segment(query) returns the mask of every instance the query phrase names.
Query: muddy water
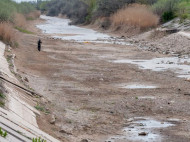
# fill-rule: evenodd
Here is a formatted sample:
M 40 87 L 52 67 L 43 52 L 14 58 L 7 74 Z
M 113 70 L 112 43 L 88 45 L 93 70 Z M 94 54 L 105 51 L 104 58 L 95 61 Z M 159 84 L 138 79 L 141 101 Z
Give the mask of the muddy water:
M 130 45 L 130 43 L 126 42 L 122 39 L 116 39 L 112 37 L 109 36 L 109 35 L 97 32 L 91 29 L 83 28 L 71 25 L 69 25 L 70 21 L 69 19 L 63 19 L 55 17 L 51 17 L 42 15 L 41 18 L 42 19 L 46 20 L 46 22 L 45 24 L 37 25 L 37 28 L 41 29 L 43 33 L 48 34 L 52 37 L 55 38 L 65 40 L 73 40 L 79 42 L 87 42 L 111 44 L 117 44 L 126 45 Z

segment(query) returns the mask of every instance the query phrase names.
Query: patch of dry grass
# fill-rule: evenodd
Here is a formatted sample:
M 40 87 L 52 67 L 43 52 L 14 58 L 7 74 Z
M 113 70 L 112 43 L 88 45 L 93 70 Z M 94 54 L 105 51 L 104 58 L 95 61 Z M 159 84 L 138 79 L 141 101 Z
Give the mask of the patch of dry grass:
M 126 26 L 134 27 L 138 28 L 143 29 L 154 27 L 158 25 L 159 21 L 159 17 L 157 15 L 153 14 L 153 12 L 146 6 L 144 5 L 135 4 L 128 6 L 123 9 L 119 10 L 114 14 L 111 16 L 111 20 L 112 22 L 114 27 L 124 26 L 128 25 Z
M 37 11 L 30 12 L 30 13 L 26 15 L 26 19 L 29 20 L 34 20 L 40 17 L 41 13 L 42 12 L 35 10 Z
M 15 26 L 20 27 L 21 27 L 25 28 L 26 26 L 26 19 L 24 15 L 22 14 L 16 13 L 14 17 L 14 22 Z
M 11 45 L 12 44 L 14 43 L 15 35 L 13 27 L 10 23 L 5 22 L 1 22 L 3 23 L 0 23 L 0 40 L 1 40 L 6 43 Z

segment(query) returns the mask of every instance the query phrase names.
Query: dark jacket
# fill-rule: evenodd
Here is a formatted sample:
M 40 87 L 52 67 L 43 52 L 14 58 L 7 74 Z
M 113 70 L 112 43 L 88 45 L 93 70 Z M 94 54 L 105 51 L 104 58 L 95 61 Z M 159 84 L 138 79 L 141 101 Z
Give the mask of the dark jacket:
M 41 43 L 42 43 L 40 39 L 38 42 L 38 51 L 41 51 Z

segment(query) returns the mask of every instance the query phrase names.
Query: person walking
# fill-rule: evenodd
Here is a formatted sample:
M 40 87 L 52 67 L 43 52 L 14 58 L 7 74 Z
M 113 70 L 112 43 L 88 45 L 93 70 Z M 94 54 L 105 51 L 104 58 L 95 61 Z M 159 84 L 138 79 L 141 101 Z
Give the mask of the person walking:
M 38 41 L 38 50 L 40 53 L 41 49 L 41 45 L 42 43 L 40 39 Z

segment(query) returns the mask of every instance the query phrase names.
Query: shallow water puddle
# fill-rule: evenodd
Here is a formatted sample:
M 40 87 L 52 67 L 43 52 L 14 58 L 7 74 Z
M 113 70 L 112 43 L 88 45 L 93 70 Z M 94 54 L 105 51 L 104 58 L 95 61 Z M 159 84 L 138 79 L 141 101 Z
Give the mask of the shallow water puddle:
M 151 96 L 139 96 L 138 99 L 155 99 L 157 97 Z
M 185 59 L 187 58 L 170 57 L 167 57 L 163 58 L 156 58 L 149 60 L 130 60 L 126 59 L 120 60 L 115 60 L 114 63 L 128 63 L 137 65 L 142 69 L 149 69 L 155 71 L 163 71 L 170 70 L 178 74 L 178 77 L 188 78 L 190 75 L 190 58 Z
M 117 85 L 117 87 L 127 89 L 152 89 L 159 88 L 155 85 L 153 85 L 149 83 L 134 83 L 136 82 L 132 83 L 124 84 Z
M 155 131 L 157 130 L 173 126 L 175 126 L 174 124 L 167 122 L 162 122 L 155 120 L 147 118 L 135 118 L 135 120 L 134 121 L 129 123 L 127 127 L 126 127 L 122 130 L 122 134 L 117 136 L 114 136 L 108 139 L 106 142 L 124 142 L 128 141 L 141 142 L 152 142 L 156 141 L 157 142 L 161 141 L 162 138 L 160 133 L 159 131 Z
M 47 21 L 45 22 L 47 23 L 43 24 L 37 25 L 37 28 L 41 29 L 43 33 L 45 33 L 51 35 L 53 38 L 65 40 L 73 40 L 78 42 L 91 43 L 98 43 L 113 44 L 128 45 L 132 45 L 128 42 L 126 42 L 122 39 L 119 39 L 111 38 L 109 35 L 97 32 L 91 29 L 83 28 L 72 25 L 69 25 L 70 21 L 69 19 L 64 19 L 56 17 L 52 17 L 41 15 L 41 18 Z
M 138 84 L 134 84 L 130 85 L 123 86 L 120 88 L 133 89 L 153 89 L 158 87 L 149 85 Z

